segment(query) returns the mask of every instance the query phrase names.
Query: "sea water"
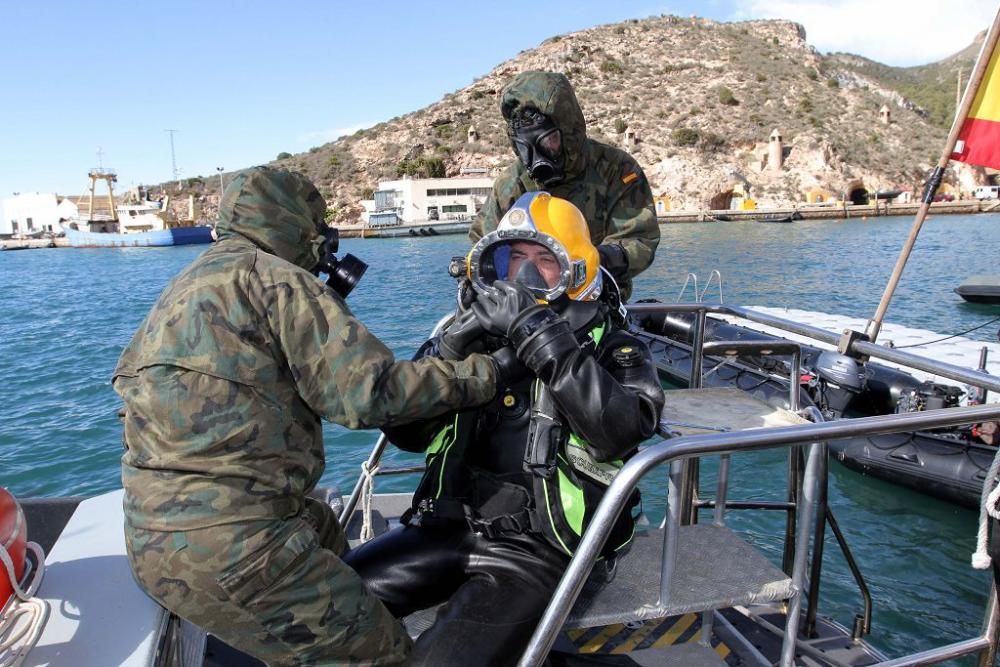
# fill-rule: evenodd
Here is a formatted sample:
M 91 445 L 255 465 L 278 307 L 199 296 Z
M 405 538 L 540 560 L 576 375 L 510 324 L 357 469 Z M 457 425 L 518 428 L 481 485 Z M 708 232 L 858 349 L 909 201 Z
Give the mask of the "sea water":
M 20 496 L 90 495 L 120 487 L 121 428 L 116 415 L 120 402 L 108 383 L 117 358 L 168 280 L 205 250 L 204 245 L 153 249 L 46 249 L 0 254 L 0 482 Z M 664 225 L 654 265 L 636 280 L 634 298 L 676 299 L 689 272 L 697 273 L 701 290 L 713 269 L 721 271 L 723 301 L 737 305 L 783 306 L 867 318 L 874 312 L 911 224 L 909 218 L 869 218 L 840 221 L 803 221 L 790 224 L 744 222 Z M 871 589 L 874 602 L 872 643 L 892 656 L 977 634 L 988 585 L 987 574 L 969 569 L 976 528 L 976 514 L 830 464 L 830 503 Z M 342 248 L 369 263 L 370 269 L 348 302 L 358 317 L 401 358 L 410 357 L 440 317 L 454 307 L 455 282 L 445 272 L 449 258 L 469 250 L 464 236 L 343 241 Z M 966 303 L 951 291 L 970 275 L 1000 272 L 1000 215 L 939 216 L 926 221 L 887 315 L 887 321 L 949 334 L 967 330 L 1000 317 L 1000 308 Z M 784 499 L 784 454 L 777 451 L 735 458 L 730 499 Z M 377 434 L 327 425 L 325 433 L 328 463 L 323 482 L 349 491 Z M 862 603 L 834 539 L 827 535 L 820 611 L 849 626 Z M 783 518 L 776 513 L 730 512 L 731 522 L 776 560 L 780 560 Z M 662 513 L 664 475 L 656 474 L 644 484 L 645 507 Z M 378 491 L 406 490 L 415 480 L 395 477 L 378 480 Z M 996 341 L 997 322 L 966 334 L 974 340 Z M 389 449 L 388 463 L 414 462 L 416 457 Z M 703 488 L 712 489 L 712 464 L 707 464 Z M 719 293 L 714 285 L 704 297 L 717 302 Z

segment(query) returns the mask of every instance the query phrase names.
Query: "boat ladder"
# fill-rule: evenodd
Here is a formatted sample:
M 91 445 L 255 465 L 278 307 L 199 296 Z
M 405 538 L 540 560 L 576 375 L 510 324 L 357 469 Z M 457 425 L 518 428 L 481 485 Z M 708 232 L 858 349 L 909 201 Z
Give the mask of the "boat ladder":
M 715 279 L 717 284 L 719 293 L 719 299 L 718 303 L 723 303 L 723 292 L 721 272 L 715 268 L 711 273 L 703 289 L 699 293 L 698 281 L 698 277 L 696 273 L 692 272 L 688 273 L 676 300 L 677 303 L 682 301 L 689 285 L 693 286 L 692 287 L 694 302 L 699 303 L 703 302 L 705 295 Z

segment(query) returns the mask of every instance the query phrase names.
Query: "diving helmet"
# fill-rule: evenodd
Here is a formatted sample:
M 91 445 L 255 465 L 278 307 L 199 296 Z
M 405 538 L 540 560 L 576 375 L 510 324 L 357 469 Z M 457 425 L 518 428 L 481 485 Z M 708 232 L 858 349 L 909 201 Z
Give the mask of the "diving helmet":
M 539 300 L 551 302 L 564 294 L 571 299 L 579 301 L 595 300 L 600 296 L 602 285 L 598 251 L 591 242 L 589 230 L 583 215 L 573 203 L 544 192 L 530 192 L 521 196 L 501 219 L 497 229 L 481 238 L 472 248 L 466 261 L 468 276 L 474 289 L 483 294 L 498 280 L 517 282 L 531 290 Z

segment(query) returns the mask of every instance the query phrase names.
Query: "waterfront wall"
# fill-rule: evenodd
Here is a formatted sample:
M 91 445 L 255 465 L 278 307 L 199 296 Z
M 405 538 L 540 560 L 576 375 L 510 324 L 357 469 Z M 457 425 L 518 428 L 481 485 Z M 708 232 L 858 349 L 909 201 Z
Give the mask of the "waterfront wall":
M 861 205 L 843 204 L 788 207 L 751 210 L 703 210 L 699 211 L 687 210 L 665 212 L 658 215 L 659 223 L 686 222 L 712 222 L 724 218 L 731 221 L 744 220 L 750 221 L 764 217 L 778 217 L 794 215 L 801 219 L 840 219 L 885 216 L 915 216 L 920 206 L 919 202 L 902 204 L 879 201 L 876 208 L 875 204 Z M 971 214 L 983 212 L 1000 212 L 1000 200 L 961 200 L 949 202 L 935 202 L 931 204 L 929 214 Z

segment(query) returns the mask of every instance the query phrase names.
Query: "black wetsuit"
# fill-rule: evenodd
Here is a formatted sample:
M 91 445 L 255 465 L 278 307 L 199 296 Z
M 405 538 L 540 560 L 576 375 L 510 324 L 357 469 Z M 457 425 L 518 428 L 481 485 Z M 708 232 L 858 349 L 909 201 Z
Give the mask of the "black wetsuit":
M 534 530 L 488 529 L 462 519 L 459 512 L 419 511 L 403 526 L 349 552 L 344 560 L 358 571 L 369 587 L 398 618 L 442 603 L 433 626 L 419 637 L 410 664 L 440 667 L 516 665 L 568 562 L 569 554 Z M 582 437 L 596 461 L 608 461 L 630 456 L 638 445 L 653 434 L 664 399 L 650 355 L 642 342 L 612 325 L 606 309 L 599 302 L 562 304 L 562 316 L 570 321 L 581 343 L 580 350 L 555 361 L 558 369 L 548 385 L 567 429 Z M 523 464 L 530 423 L 532 376 L 499 393 L 494 401 L 472 412 L 461 468 L 464 507 L 484 516 L 510 515 L 535 505 L 529 474 Z M 412 452 L 427 449 L 431 435 L 448 417 L 387 430 L 391 442 Z M 590 331 L 604 325 L 600 342 L 586 342 Z M 631 362 L 623 367 L 619 350 L 628 351 Z M 631 516 L 623 516 L 620 521 L 631 532 Z M 420 503 L 420 489 L 414 506 L 429 507 Z M 642 356 L 636 363 L 635 350 Z

